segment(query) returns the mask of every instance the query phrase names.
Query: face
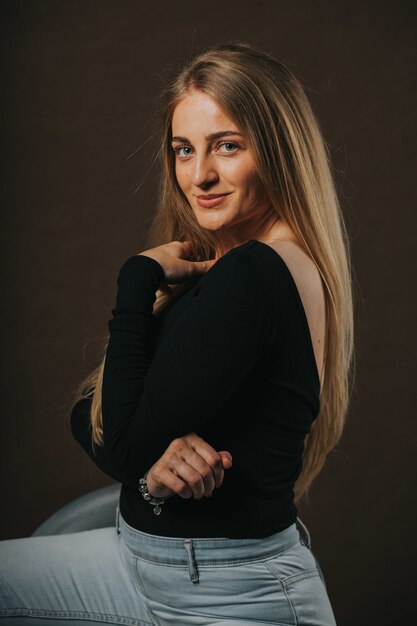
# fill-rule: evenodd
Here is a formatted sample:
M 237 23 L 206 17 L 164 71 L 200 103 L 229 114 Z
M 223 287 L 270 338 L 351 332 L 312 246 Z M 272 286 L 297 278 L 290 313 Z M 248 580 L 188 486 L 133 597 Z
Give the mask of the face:
M 172 147 L 175 152 L 175 170 L 178 183 L 186 197 L 201 227 L 214 233 L 216 239 L 226 247 L 255 237 L 265 220 L 265 216 L 270 207 L 257 173 L 252 153 L 238 127 L 210 96 L 200 91 L 193 90 L 175 107 L 172 122 Z M 221 194 L 218 198 L 209 198 Z

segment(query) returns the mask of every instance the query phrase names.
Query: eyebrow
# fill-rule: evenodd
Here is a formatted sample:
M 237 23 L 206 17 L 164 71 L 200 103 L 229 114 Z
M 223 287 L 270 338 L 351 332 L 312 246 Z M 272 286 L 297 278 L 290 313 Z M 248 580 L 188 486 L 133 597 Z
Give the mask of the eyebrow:
M 208 141 L 211 141 L 220 137 L 233 135 L 237 135 L 244 136 L 238 131 L 229 130 L 225 131 L 220 131 L 210 134 L 204 138 Z M 191 143 L 190 140 L 185 137 L 175 136 L 173 136 L 171 141 L 177 141 Z

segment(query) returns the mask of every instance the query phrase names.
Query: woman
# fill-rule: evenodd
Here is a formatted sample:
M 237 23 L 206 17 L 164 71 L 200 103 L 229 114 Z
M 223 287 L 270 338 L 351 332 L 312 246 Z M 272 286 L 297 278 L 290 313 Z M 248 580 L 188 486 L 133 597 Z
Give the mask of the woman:
M 146 249 L 129 257 L 119 270 L 117 295 L 102 363 L 81 385 L 71 412 L 72 433 L 98 466 L 122 484 L 115 527 L 55 537 L 37 537 L 1 542 L 3 595 L 0 616 L 13 617 L 13 623 L 61 623 L 172 624 L 185 625 L 234 624 L 336 624 L 321 570 L 311 550 L 309 533 L 297 515 L 296 503 L 307 491 L 342 434 L 349 396 L 349 375 L 353 352 L 353 318 L 348 239 L 334 187 L 325 142 L 301 85 L 287 67 L 249 44 L 231 43 L 200 52 L 179 71 L 162 95 L 162 179 L 159 206 Z

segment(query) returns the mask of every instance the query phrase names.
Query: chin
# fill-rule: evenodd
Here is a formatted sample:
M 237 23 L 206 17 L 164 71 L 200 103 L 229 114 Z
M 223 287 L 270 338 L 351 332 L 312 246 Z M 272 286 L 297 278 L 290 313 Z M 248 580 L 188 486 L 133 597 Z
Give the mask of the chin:
M 228 217 L 224 211 L 217 210 L 213 209 L 207 209 L 203 212 L 199 211 L 195 212 L 195 216 L 201 228 L 212 230 L 219 230 L 227 227 L 231 225 L 234 221 L 232 216 Z
M 203 229 L 207 231 L 214 232 L 220 231 L 226 228 L 228 225 L 223 222 L 219 223 L 218 221 L 214 223 L 209 220 L 198 220 L 199 224 L 199 226 Z

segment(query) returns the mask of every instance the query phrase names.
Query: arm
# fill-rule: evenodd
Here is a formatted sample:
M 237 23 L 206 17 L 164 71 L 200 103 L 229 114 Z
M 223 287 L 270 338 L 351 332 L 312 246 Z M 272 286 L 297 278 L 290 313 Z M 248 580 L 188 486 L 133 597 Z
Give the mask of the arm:
M 129 258 L 119 271 L 117 300 L 109 326 L 110 334 L 103 375 L 103 426 L 106 456 L 112 466 L 126 472 L 143 473 L 161 456 L 173 439 L 203 428 L 215 419 L 234 391 L 242 384 L 257 362 L 269 352 L 271 346 L 268 311 L 264 295 L 259 286 L 250 261 L 245 254 L 227 254 L 221 258 L 203 278 L 190 305 L 182 314 L 154 356 L 153 351 L 157 321 L 152 311 L 156 290 L 164 277 L 163 269 L 156 260 L 140 255 Z
M 72 435 L 99 469 L 112 478 L 117 481 L 132 487 L 138 489 L 139 480 L 140 476 L 136 473 L 130 474 L 116 469 L 111 466 L 105 457 L 105 452 L 102 446 L 95 444 L 93 449 L 90 416 L 92 398 L 84 398 L 79 401 L 73 406 L 70 417 L 70 422 Z

